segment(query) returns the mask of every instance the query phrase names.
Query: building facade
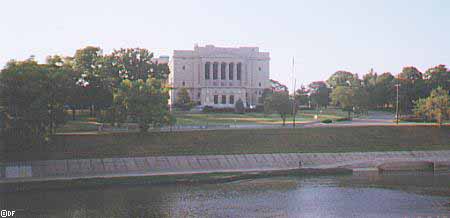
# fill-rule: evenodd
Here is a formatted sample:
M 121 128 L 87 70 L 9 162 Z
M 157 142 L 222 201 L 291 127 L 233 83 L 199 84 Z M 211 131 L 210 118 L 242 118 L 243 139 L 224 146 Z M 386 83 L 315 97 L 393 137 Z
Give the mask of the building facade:
M 161 64 L 169 64 L 169 56 L 165 56 L 165 55 L 163 56 L 155 57 L 150 60 L 154 63 Z
M 169 66 L 170 66 L 169 84 L 172 88 L 170 95 L 170 104 L 173 105 L 176 101 L 177 95 L 180 88 L 186 88 L 192 100 L 199 105 L 218 107 L 234 107 L 236 100 L 241 99 L 246 107 L 253 107 L 260 103 L 260 98 L 264 89 L 271 87 L 269 80 L 269 64 L 270 58 L 268 52 L 260 52 L 258 47 L 248 47 L 230 48 L 216 47 L 212 45 L 207 45 L 203 48 L 196 45 L 193 50 L 175 50 Z

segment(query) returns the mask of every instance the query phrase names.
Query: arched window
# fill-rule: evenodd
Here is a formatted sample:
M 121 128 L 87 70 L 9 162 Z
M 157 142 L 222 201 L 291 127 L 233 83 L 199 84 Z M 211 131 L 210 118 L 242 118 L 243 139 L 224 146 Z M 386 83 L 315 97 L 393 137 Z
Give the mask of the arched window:
M 205 65 L 205 79 L 208 80 L 210 79 L 210 62 L 206 62 Z
M 242 63 L 238 63 L 237 66 L 237 80 L 241 80 L 242 67 Z
M 233 80 L 234 74 L 234 63 L 230 63 L 229 66 L 229 80 Z
M 213 64 L 213 80 L 217 80 L 218 78 L 218 64 L 219 63 L 215 62 Z
M 221 80 L 225 80 L 226 78 L 226 63 L 221 63 Z

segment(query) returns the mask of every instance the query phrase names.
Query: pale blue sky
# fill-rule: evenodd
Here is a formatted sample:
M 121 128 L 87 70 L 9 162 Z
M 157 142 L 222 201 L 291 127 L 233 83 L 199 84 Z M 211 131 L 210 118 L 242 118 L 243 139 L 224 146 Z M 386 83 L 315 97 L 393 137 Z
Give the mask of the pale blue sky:
M 372 67 L 378 72 L 390 71 L 397 74 L 403 66 L 414 65 L 422 71 L 438 64 L 450 65 L 450 1 L 445 0 L 425 1 L 398 0 L 358 1 L 292 1 L 234 0 L 212 1 L 188 0 L 172 1 L 168 0 L 150 1 L 113 1 L 75 0 L 71 1 L 55 0 L 24 1 L 20 0 L 5 0 L 0 3 L 0 67 L 10 59 L 24 59 L 34 54 L 40 62 L 49 54 L 73 55 L 76 49 L 90 45 L 100 46 L 107 53 L 115 48 L 126 47 L 144 47 L 163 55 L 171 55 L 173 49 L 193 49 L 194 43 L 201 45 L 212 44 L 219 46 L 258 46 L 261 50 L 271 52 L 271 77 L 291 86 L 291 59 L 295 55 L 297 84 L 306 84 L 312 81 L 327 79 L 329 75 L 338 70 L 346 70 L 362 75 Z

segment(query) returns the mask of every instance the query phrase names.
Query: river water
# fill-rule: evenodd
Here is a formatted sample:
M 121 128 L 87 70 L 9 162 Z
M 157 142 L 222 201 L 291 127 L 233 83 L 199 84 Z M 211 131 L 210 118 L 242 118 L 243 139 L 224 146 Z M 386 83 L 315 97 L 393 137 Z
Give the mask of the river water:
M 15 217 L 430 217 L 450 217 L 450 173 L 394 173 L 381 175 L 375 174 L 327 176 L 314 176 L 280 177 L 238 181 L 220 184 L 180 185 L 127 185 L 98 188 L 36 191 L 15 193 L 1 193 L 1 209 L 16 210 Z

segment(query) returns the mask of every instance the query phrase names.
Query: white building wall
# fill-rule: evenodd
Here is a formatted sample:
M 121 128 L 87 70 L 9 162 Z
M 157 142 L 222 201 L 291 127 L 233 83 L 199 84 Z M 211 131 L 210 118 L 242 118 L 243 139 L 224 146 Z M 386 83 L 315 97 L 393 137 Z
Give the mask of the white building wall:
M 172 87 L 170 105 L 176 101 L 177 91 L 184 86 L 190 94 L 192 100 L 199 102 L 202 105 L 207 105 L 215 107 L 234 107 L 235 102 L 240 98 L 244 103 L 244 105 L 254 105 L 258 104 L 258 100 L 264 88 L 270 88 L 269 79 L 269 64 L 270 58 L 268 52 L 260 52 L 257 47 L 224 48 L 208 45 L 204 47 L 195 46 L 193 50 L 175 50 L 170 65 L 171 73 L 169 76 L 169 82 Z M 205 79 L 205 64 L 210 63 L 210 79 Z M 242 63 L 241 80 L 237 80 L 237 64 Z M 217 79 L 213 79 L 213 64 L 218 63 L 217 74 Z M 221 79 L 221 64 L 225 62 L 225 79 Z M 229 78 L 229 63 L 233 63 L 233 80 Z M 226 95 L 226 104 L 222 104 L 222 96 Z M 234 104 L 230 104 L 230 96 L 234 95 Z M 218 101 L 216 105 L 214 102 L 214 96 L 218 95 Z

